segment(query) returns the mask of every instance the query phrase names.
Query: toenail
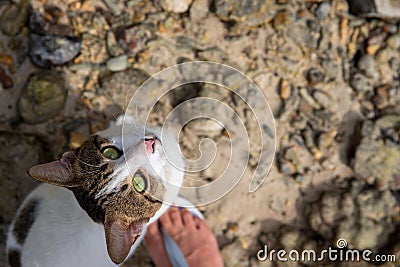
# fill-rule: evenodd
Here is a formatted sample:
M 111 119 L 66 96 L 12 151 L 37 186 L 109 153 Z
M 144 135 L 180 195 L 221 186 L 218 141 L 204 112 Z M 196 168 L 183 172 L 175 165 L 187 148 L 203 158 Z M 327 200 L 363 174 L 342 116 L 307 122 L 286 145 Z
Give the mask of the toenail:
M 168 209 L 168 213 L 171 214 L 177 211 L 176 207 L 174 206 Z

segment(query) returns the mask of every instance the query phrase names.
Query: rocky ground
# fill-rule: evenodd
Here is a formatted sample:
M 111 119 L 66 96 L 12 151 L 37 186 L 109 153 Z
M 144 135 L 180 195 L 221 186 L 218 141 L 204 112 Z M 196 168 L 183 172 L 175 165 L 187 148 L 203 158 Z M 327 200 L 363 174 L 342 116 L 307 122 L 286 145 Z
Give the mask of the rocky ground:
M 248 179 L 254 171 L 254 160 L 258 155 L 253 148 L 245 177 L 227 196 L 201 209 L 218 240 L 226 266 L 297 266 L 301 263 L 256 260 L 257 251 L 267 245 L 272 249 L 324 249 L 335 244 L 340 237 L 346 239 L 349 248 L 370 249 L 375 253 L 394 254 L 400 259 L 400 193 L 400 55 L 400 7 L 396 1 L 294 0 L 181 0 L 127 1 L 105 0 L 101 1 L 49 0 L 0 0 L 0 171 L 0 250 L 4 251 L 7 226 L 25 195 L 37 185 L 25 172 L 31 165 L 56 158 L 68 149 L 77 147 L 90 134 L 104 128 L 126 108 L 130 98 L 141 83 L 156 72 L 174 64 L 196 60 L 220 62 L 239 69 L 256 82 L 267 98 L 276 119 L 277 145 L 275 160 L 269 177 L 259 190 L 252 194 L 248 193 Z M 198 84 L 166 96 L 157 104 L 152 121 L 159 125 L 171 109 L 185 100 L 199 96 L 213 97 L 245 113 L 234 97 L 221 90 Z M 205 123 L 185 127 L 181 142 L 185 156 L 196 158 L 198 141 L 209 134 L 221 146 L 223 155 L 228 136 L 218 128 L 204 127 Z M 153 266 L 142 246 L 127 265 Z M 213 181 L 222 169 L 216 167 L 203 173 L 204 181 Z M 301 262 L 305 266 L 338 266 L 339 263 L 321 263 Z M 368 266 L 365 262 L 357 263 L 342 263 L 342 266 Z M 252 136 L 251 117 L 244 123 Z M 226 157 L 219 157 L 218 166 L 228 163 Z M 4 266 L 4 252 L 0 256 L 0 265 Z M 400 266 L 398 261 L 382 266 Z

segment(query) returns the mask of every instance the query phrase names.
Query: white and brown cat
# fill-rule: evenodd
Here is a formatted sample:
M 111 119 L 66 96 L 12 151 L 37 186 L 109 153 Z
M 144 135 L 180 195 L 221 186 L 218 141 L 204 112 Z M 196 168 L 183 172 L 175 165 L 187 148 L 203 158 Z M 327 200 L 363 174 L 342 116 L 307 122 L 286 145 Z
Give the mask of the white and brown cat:
M 159 129 L 145 129 L 132 123 L 123 127 L 118 125 L 93 135 L 74 151 L 66 152 L 60 160 L 32 167 L 28 172 L 32 177 L 44 183 L 29 194 L 19 209 L 9 229 L 7 244 L 7 255 L 10 266 L 42 266 L 46 267 L 79 266 L 114 266 L 123 262 L 134 250 L 141 241 L 147 224 L 156 220 L 177 197 L 183 178 L 183 171 L 174 166 L 167 160 L 164 152 Z M 177 165 L 183 166 L 178 143 L 171 137 L 167 137 L 168 149 L 175 150 L 169 154 L 177 156 L 173 161 Z

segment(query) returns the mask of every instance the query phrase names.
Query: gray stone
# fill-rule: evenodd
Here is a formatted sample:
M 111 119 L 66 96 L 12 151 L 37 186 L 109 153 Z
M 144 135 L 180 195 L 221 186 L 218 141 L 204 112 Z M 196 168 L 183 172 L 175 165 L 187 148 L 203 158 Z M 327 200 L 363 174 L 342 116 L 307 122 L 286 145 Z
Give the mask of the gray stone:
M 310 85 L 315 85 L 324 81 L 325 77 L 325 74 L 320 70 L 316 68 L 311 68 L 307 71 L 306 76 L 306 78 Z
M 372 14 L 376 12 L 375 6 L 374 4 L 374 0 L 348 0 L 349 8 L 351 13 L 358 15 L 363 15 L 363 16 Z
M 103 0 L 103 2 L 107 5 L 108 9 L 112 12 L 114 16 L 119 16 L 121 13 L 123 8 L 123 4 L 118 2 L 119 1 L 111 0 Z
M 312 95 L 315 100 L 324 108 L 327 108 L 331 106 L 332 99 L 325 93 L 321 91 L 316 91 L 318 90 L 314 91 Z
M 38 72 L 31 75 L 19 101 L 18 105 L 20 114 L 24 121 L 31 123 L 37 123 L 42 122 L 55 116 L 63 109 L 66 96 L 66 88 L 65 90 L 63 79 L 61 75 L 55 72 Z
M 319 19 L 325 19 L 330 14 L 332 6 L 331 7 L 331 3 L 327 2 L 324 2 L 320 4 L 316 10 L 315 13 Z
M 188 10 L 192 0 L 159 0 L 159 2 L 163 9 L 170 12 L 179 13 L 184 13 Z
M 380 17 L 395 18 L 399 18 L 400 16 L 400 2 L 396 0 L 374 0 L 375 6 L 376 6 L 377 16 Z
M 373 89 L 373 87 L 370 82 L 368 78 L 364 75 L 360 73 L 357 72 L 350 76 L 350 83 L 351 87 L 357 91 L 361 92 L 372 91 Z
M 122 55 L 117 57 L 112 58 L 107 61 L 107 69 L 108 69 L 115 72 L 117 71 L 121 71 L 126 69 L 128 65 L 127 57 L 126 55 Z
M 68 37 L 72 38 L 79 36 L 74 33 L 72 26 L 67 23 L 68 21 L 67 17 L 59 7 L 55 5 L 49 5 L 41 9 L 34 10 L 30 13 L 28 28 L 29 26 L 30 33 L 34 33 L 40 35 L 50 35 Z
M 18 5 L 11 3 L 7 4 L 3 11 L 0 15 L 0 29 L 4 34 L 12 36 L 16 35 L 20 33 L 27 19 L 29 12 L 30 0 L 21 0 Z
M 108 53 L 112 56 L 118 56 L 124 53 L 122 49 L 118 44 L 114 34 L 112 31 L 108 31 L 106 37 L 106 41 Z
M 348 0 L 349 5 L 351 14 L 352 13 L 360 16 L 367 17 L 392 18 L 400 18 L 400 2 L 396 0 Z
M 209 0 L 194 0 L 190 8 L 190 16 L 193 21 L 199 21 L 206 18 L 209 12 L 209 4 L 210 6 Z
M 357 68 L 361 71 L 367 76 L 371 78 L 375 79 L 379 78 L 379 74 L 377 70 L 375 61 L 373 57 L 370 55 L 366 54 L 362 56 L 361 56 L 357 63 Z
M 152 38 L 154 33 L 151 28 L 146 25 L 139 25 L 134 27 L 126 28 L 123 34 L 124 37 L 117 40 L 119 44 L 126 54 L 130 56 L 134 56 L 146 49 L 148 45 L 149 40 Z
M 30 34 L 31 42 L 30 41 L 31 47 L 30 55 L 32 62 L 36 65 L 40 67 L 50 67 L 53 65 L 60 65 L 70 61 L 76 57 L 80 53 L 81 41 L 72 39 L 60 36 L 48 35 L 40 35 L 32 33 Z
M 252 20 L 259 15 L 263 14 L 264 21 L 272 17 L 274 8 L 271 7 L 275 2 L 270 0 L 266 1 L 258 0 L 254 1 L 240 0 L 235 1 L 225 0 L 215 0 L 214 3 L 215 11 L 218 17 L 219 17 L 223 20 L 230 21 L 228 20 L 241 21 L 245 21 L 247 18 Z
M 394 34 L 396 35 L 389 36 L 386 41 L 386 43 L 390 48 L 394 49 L 398 49 L 400 46 L 400 35 L 398 34 Z
M 321 27 L 320 23 L 316 20 L 299 20 L 292 24 L 287 29 L 288 36 L 296 43 L 301 46 L 308 49 L 315 49 L 318 47 L 318 43 L 321 35 Z

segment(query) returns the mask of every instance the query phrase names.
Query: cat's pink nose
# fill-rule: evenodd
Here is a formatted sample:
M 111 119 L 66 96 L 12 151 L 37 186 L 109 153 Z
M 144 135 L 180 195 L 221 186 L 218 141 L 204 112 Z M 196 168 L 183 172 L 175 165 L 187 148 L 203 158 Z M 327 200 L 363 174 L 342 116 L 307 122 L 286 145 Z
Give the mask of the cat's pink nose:
M 147 152 L 150 153 L 154 153 L 154 148 L 155 140 L 153 139 L 148 139 L 144 140 L 144 141 L 146 148 Z

